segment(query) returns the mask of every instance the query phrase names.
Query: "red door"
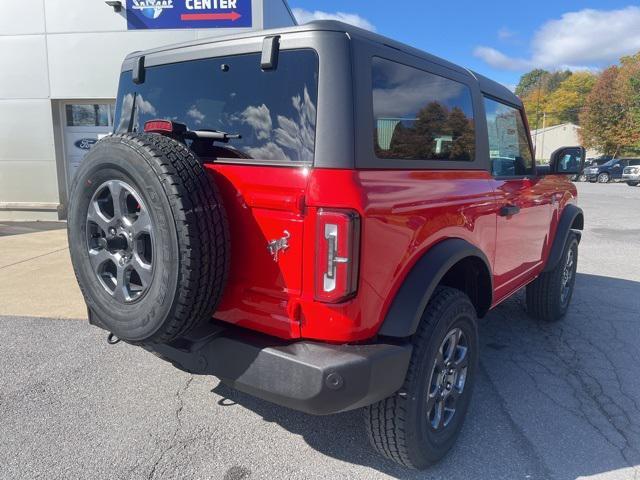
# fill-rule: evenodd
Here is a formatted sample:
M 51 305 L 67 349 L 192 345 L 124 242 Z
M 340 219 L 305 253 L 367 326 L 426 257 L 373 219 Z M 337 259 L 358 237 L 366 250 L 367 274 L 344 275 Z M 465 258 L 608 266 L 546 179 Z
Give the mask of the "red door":
M 494 303 L 497 303 L 537 275 L 543 260 L 551 222 L 552 210 L 548 191 L 542 178 L 536 176 L 536 172 L 532 146 L 523 111 L 519 108 L 499 102 L 490 98 L 485 98 L 484 102 L 487 124 L 489 151 L 497 211 L 496 252 L 493 269 L 494 273 Z
M 540 178 L 521 178 L 517 179 L 494 180 L 494 188 L 498 212 L 497 221 L 496 254 L 494 264 L 495 300 L 499 301 L 519 287 L 531 276 L 536 275 L 543 260 L 543 254 L 547 243 L 552 211 L 548 196 Z

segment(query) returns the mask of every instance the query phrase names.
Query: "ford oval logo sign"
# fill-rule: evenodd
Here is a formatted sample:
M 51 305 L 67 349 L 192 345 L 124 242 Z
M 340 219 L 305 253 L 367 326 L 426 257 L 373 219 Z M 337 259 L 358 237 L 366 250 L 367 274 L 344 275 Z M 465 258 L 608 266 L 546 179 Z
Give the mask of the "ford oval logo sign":
M 96 139 L 88 138 L 85 138 L 78 140 L 73 144 L 78 148 L 84 150 L 90 150 L 91 148 L 97 141 Z

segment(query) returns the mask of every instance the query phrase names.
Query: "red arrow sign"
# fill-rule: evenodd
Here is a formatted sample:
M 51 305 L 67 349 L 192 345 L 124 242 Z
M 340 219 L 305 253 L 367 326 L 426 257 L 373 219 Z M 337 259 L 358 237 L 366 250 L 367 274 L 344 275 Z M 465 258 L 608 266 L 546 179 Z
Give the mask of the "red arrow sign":
M 214 20 L 228 20 L 235 21 L 239 19 L 242 15 L 234 11 L 230 13 L 217 13 L 195 14 L 181 14 L 181 20 L 186 21 Z

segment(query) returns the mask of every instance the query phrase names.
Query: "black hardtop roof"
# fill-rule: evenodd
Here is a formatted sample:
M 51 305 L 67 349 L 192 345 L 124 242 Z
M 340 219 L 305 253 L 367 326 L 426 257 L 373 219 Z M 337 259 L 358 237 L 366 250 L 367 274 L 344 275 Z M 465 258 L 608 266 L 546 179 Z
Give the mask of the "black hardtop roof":
M 352 37 L 359 37 L 374 42 L 389 46 L 408 54 L 433 62 L 476 80 L 482 91 L 496 98 L 518 106 L 522 105 L 520 99 L 506 87 L 484 76 L 436 56 L 376 33 L 334 20 L 318 20 L 306 24 L 283 28 L 249 31 L 235 34 L 199 39 L 131 53 L 127 58 L 133 58 L 160 52 L 165 52 L 200 45 L 223 43 L 227 41 L 245 38 L 261 37 L 272 35 L 284 35 L 301 32 L 325 31 L 345 33 Z

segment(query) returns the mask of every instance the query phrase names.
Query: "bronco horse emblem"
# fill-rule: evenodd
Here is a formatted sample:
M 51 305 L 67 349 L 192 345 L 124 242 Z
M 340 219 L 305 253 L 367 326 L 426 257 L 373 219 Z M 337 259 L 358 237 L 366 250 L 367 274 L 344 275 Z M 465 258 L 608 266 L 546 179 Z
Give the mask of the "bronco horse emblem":
M 277 262 L 279 257 L 279 253 L 284 251 L 289 248 L 289 242 L 290 236 L 289 232 L 285 229 L 283 237 L 279 239 L 275 239 L 268 242 L 268 249 L 272 256 L 275 262 Z

